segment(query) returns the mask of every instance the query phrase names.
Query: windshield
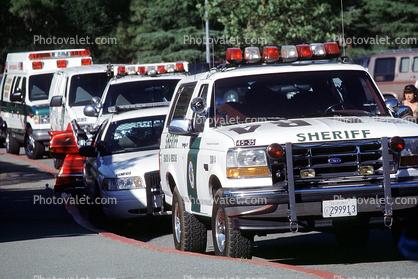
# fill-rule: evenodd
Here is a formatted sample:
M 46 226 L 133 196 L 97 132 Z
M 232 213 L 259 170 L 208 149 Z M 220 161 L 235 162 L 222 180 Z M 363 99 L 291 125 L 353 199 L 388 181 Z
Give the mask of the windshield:
M 217 81 L 215 86 L 216 120 L 217 125 L 238 123 L 249 118 L 287 118 L 314 117 L 334 115 L 388 115 L 382 99 L 366 73 L 359 71 L 318 71 L 316 72 L 300 72 L 246 76 L 224 79 Z
M 107 151 L 111 154 L 116 153 L 145 150 L 159 149 L 159 141 L 162 131 L 165 118 L 165 114 L 157 116 L 138 118 L 124 120 L 111 123 L 106 133 L 105 140 L 108 144 Z
M 94 73 L 90 74 L 76 75 L 71 78 L 70 90 L 69 95 L 69 103 L 70 107 L 75 106 L 83 106 L 87 105 L 91 103 L 92 98 L 96 96 L 100 98 L 102 96 L 104 88 L 105 88 L 108 80 L 107 74 L 104 72 L 102 73 Z
M 132 82 L 118 83 L 110 85 L 107 94 L 103 109 L 103 114 L 108 114 L 108 108 L 112 106 L 136 104 L 151 103 L 158 102 L 171 101 L 174 90 L 179 80 L 170 79 L 168 80 L 159 79 L 157 80 L 150 80 L 144 81 L 140 80 Z
M 53 73 L 51 73 L 47 74 L 33 75 L 29 77 L 29 100 L 32 101 L 44 100 L 48 100 L 49 92 L 50 87 L 53 75 Z

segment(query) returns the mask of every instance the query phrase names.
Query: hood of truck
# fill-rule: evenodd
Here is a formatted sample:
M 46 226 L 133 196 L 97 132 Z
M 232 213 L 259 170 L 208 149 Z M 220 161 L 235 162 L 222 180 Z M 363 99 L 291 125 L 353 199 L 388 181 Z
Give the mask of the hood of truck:
M 100 172 L 107 177 L 121 177 L 140 176 L 143 178 L 145 173 L 152 171 L 159 171 L 158 158 L 158 150 L 147 150 L 149 151 L 132 152 L 128 152 L 106 156 L 102 157 L 102 163 L 100 167 Z
M 380 138 L 384 136 L 390 138 L 394 136 L 407 137 L 418 135 L 418 125 L 412 122 L 405 120 L 388 117 L 330 117 L 328 118 L 310 118 L 257 122 L 235 125 L 224 126 L 216 129 L 221 133 L 226 135 L 233 139 L 236 145 L 240 146 L 251 145 L 268 145 L 272 143 L 276 143 L 285 144 L 286 142 L 297 143 L 302 143 L 332 141 L 359 140 Z

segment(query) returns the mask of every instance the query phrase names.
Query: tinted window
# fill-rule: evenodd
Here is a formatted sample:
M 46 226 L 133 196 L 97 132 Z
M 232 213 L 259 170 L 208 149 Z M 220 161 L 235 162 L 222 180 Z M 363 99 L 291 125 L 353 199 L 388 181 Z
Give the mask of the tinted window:
M 180 95 L 176 104 L 172 119 L 181 118 L 179 119 L 185 118 L 190 102 L 196 84 L 194 83 L 192 84 L 185 85 L 180 88 L 179 87 Z
M 215 84 L 216 116 L 216 123 L 221 123 L 229 124 L 241 122 L 250 118 L 267 119 L 272 117 L 279 118 L 290 118 L 315 117 L 337 115 L 381 115 L 386 113 L 383 101 L 366 73 L 361 71 L 321 71 L 319 72 L 306 72 L 258 75 L 229 78 L 218 80 Z
M 392 57 L 393 58 L 379 58 L 375 60 L 374 77 L 374 78 L 376 82 L 383 81 L 393 81 L 394 79 L 395 67 L 396 62 L 396 58 Z
M 73 76 L 71 80 L 69 96 L 69 103 L 70 107 L 75 106 L 83 106 L 91 103 L 92 97 L 101 97 L 106 86 L 108 78 L 106 73 L 95 73 L 89 74 L 77 75 Z
M 159 149 L 159 139 L 160 139 L 164 123 L 165 115 L 158 116 L 146 117 L 141 118 L 129 119 L 110 123 L 110 124 L 105 137 L 105 141 L 109 144 L 106 150 L 111 153 L 115 153 L 144 150 Z
M 53 73 L 48 74 L 34 75 L 29 77 L 29 100 L 33 101 L 42 100 L 48 100 L 49 91 L 53 75 Z
M 112 106 L 136 104 L 171 101 L 174 90 L 179 80 L 170 79 L 170 80 L 157 79 L 155 80 L 141 81 L 141 80 L 132 82 L 118 83 L 110 85 L 107 94 L 103 109 L 103 114 L 109 113 L 108 108 Z

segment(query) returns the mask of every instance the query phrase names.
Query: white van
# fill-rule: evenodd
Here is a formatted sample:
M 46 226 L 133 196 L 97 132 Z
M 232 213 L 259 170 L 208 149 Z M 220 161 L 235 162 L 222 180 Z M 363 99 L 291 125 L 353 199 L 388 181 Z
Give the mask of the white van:
M 42 157 L 50 139 L 48 132 L 50 128 L 49 103 L 49 91 L 54 72 L 64 68 L 92 64 L 92 59 L 89 51 L 84 49 L 70 49 L 68 50 L 51 50 L 15 53 L 10 53 L 7 55 L 4 75 L 1 86 L 1 115 L 5 125 L 0 137 L 6 139 L 6 149 L 8 153 L 19 154 L 20 146 L 25 146 L 25 151 L 28 158 L 33 159 Z
M 93 65 L 87 66 L 74 67 L 61 70 L 55 73 L 52 80 L 49 94 L 50 98 L 50 107 L 51 131 L 64 131 L 71 120 L 76 119 L 79 126 L 87 132 L 96 121 L 96 117 L 86 117 L 83 112 L 84 106 L 90 104 L 93 97 L 101 98 L 104 89 L 109 79 L 106 72 L 107 65 Z
M 418 78 L 418 49 L 408 49 L 406 50 L 392 50 L 371 56 L 368 70 L 373 77 L 380 90 L 386 99 L 391 98 L 396 98 L 401 102 L 403 99 L 403 91 L 405 86 L 409 84 L 415 84 Z

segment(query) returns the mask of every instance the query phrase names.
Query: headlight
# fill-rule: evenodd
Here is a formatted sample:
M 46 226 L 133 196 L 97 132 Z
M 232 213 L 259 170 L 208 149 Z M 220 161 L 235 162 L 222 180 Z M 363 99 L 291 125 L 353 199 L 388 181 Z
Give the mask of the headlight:
M 140 177 L 129 177 L 125 178 L 105 178 L 103 181 L 103 190 L 111 191 L 122 190 L 126 190 L 138 188 L 143 188 L 146 186 L 145 185 Z
M 33 118 L 34 124 L 49 124 L 50 122 L 50 116 L 48 115 L 34 115 Z
M 416 166 L 418 165 L 418 138 L 406 138 L 405 141 L 405 147 L 401 152 L 401 160 L 400 167 Z
M 253 149 L 232 149 L 228 151 L 227 156 L 227 177 L 234 178 L 244 177 L 259 176 L 268 176 L 269 172 L 267 164 L 266 152 L 265 148 L 255 148 Z

